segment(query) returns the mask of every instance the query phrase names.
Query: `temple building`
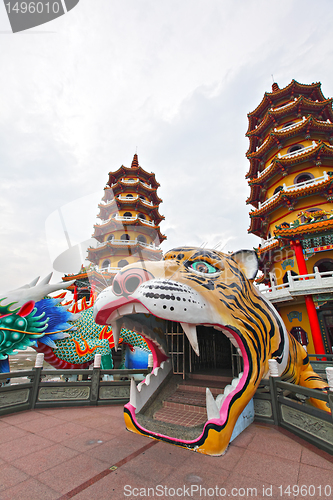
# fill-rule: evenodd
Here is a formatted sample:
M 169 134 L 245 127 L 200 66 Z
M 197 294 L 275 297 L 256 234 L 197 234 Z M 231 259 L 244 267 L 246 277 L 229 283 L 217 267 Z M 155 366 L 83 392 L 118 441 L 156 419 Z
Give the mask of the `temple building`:
M 100 291 L 111 284 L 114 277 L 120 269 L 128 264 L 141 260 L 162 260 L 161 242 L 167 238 L 160 231 L 160 223 L 164 218 L 159 212 L 159 205 L 162 201 L 157 194 L 158 183 L 155 178 L 155 174 L 146 172 L 139 164 L 137 154 L 135 154 L 130 167 L 121 166 L 117 171 L 109 173 L 109 178 L 104 190 L 104 195 L 100 204 L 98 216 L 102 222 L 94 225 L 94 232 L 92 237 L 96 240 L 96 244 L 88 248 L 87 260 L 92 263 L 86 268 L 82 268 L 78 274 L 65 276 L 64 281 L 78 277 L 73 286 L 73 290 L 78 298 L 89 297 L 91 290 Z
M 247 203 L 252 205 L 249 232 L 262 238 L 257 250 L 262 275 L 258 282 L 269 286 L 264 293 L 279 311 L 287 328 L 307 349 L 310 354 L 332 353 L 333 341 L 333 148 L 333 123 L 332 100 L 324 98 L 320 82 L 306 85 L 293 81 L 282 89 L 274 82 L 271 92 L 266 92 L 261 102 L 255 110 L 248 114 L 249 125 L 247 133 L 250 143 L 247 155 L 251 166 L 246 176 L 251 190 Z

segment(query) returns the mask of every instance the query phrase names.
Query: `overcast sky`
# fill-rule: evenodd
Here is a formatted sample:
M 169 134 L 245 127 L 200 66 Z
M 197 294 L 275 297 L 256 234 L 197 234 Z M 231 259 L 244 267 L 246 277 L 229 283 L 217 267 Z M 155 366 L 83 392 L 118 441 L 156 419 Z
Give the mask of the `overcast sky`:
M 129 167 L 137 147 L 140 165 L 146 170 L 154 172 L 160 185 L 158 194 L 163 200 L 159 211 L 166 217 L 160 229 L 168 237 L 162 247 L 165 251 L 177 245 L 219 245 L 227 251 L 257 246 L 260 239 L 247 233 L 249 225 L 249 207 L 244 203 L 250 192 L 245 176 L 250 165 L 244 155 L 248 148 L 247 129 L 247 114 L 259 104 L 265 91 L 271 91 L 272 75 L 282 88 L 294 78 L 303 84 L 321 80 L 324 96 L 333 96 L 333 0 L 320 0 L 315 4 L 309 0 L 197 0 L 81 0 L 74 9 L 60 18 L 25 32 L 12 34 L 4 5 L 0 3 L 0 158 L 1 172 L 0 195 L 1 218 L 0 265 L 1 272 L 0 291 L 11 289 L 51 272 L 56 256 L 66 249 L 66 241 L 60 229 L 59 209 L 62 213 L 72 245 L 90 238 L 109 171 L 115 171 L 123 164 Z

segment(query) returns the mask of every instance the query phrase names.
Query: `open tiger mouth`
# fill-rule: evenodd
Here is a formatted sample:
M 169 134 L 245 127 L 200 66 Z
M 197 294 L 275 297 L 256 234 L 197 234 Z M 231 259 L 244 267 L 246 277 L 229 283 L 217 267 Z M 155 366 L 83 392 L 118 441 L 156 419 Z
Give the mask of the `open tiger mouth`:
M 153 357 L 153 370 L 137 386 L 133 379 L 131 383 L 130 401 L 125 407 L 125 419 L 127 427 L 135 432 L 148 436 L 153 437 L 195 450 L 203 446 L 210 430 L 221 432 L 230 422 L 230 411 L 235 402 L 238 407 L 242 407 L 237 403 L 246 389 L 250 370 L 248 347 L 242 340 L 242 334 L 234 328 L 216 321 L 211 309 L 200 295 L 190 287 L 182 283 L 157 278 L 143 283 L 130 294 L 115 295 L 113 287 L 106 288 L 99 296 L 95 306 L 95 321 L 100 324 L 111 324 L 116 346 L 122 326 L 141 334 L 151 350 Z M 165 320 L 179 322 L 195 353 L 200 357 L 197 335 L 197 326 L 211 327 L 227 336 L 233 345 L 240 349 L 243 359 L 244 371 L 229 384 L 215 399 L 208 387 L 206 391 L 206 401 L 207 419 L 200 434 L 194 439 L 187 440 L 180 437 L 170 436 L 149 429 L 149 423 L 145 422 L 146 427 L 139 423 L 139 414 L 151 398 L 157 394 L 161 386 L 172 370 L 172 364 L 168 354 L 165 330 Z M 234 421 L 228 433 L 228 443 L 232 432 Z M 182 321 L 185 316 L 191 318 L 191 323 Z M 199 322 L 199 316 L 205 320 Z

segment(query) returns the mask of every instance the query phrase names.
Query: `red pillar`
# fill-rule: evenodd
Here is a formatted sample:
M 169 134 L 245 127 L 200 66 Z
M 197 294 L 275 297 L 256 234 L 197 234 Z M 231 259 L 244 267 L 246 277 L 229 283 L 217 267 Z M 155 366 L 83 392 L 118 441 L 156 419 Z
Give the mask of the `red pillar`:
M 305 302 L 310 324 L 312 336 L 313 341 L 315 350 L 315 354 L 325 354 L 325 350 L 323 342 L 319 323 L 317 314 L 313 300 L 312 295 L 305 295 Z M 299 240 L 291 241 L 291 246 L 294 250 L 298 267 L 300 274 L 306 275 L 308 272 L 304 258 L 302 246 Z

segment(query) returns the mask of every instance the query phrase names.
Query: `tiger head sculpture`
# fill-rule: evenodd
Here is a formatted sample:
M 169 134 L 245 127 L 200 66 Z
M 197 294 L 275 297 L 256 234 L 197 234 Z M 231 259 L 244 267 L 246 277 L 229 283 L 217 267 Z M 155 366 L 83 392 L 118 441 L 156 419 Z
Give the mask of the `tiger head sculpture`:
M 158 439 L 202 453 L 213 455 L 221 455 L 226 451 L 237 419 L 253 396 L 261 380 L 269 371 L 269 360 L 273 358 L 277 361 L 280 375 L 284 375 L 286 379 L 303 385 L 305 369 L 310 370 L 304 349 L 288 334 L 280 317 L 272 305 L 264 299 L 251 282 L 257 273 L 258 261 L 255 251 L 244 250 L 231 254 L 226 254 L 213 250 L 186 247 L 170 250 L 160 262 L 144 261 L 126 266 L 117 274 L 111 287 L 106 288 L 97 299 L 94 313 L 96 322 L 100 324 L 111 324 L 115 340 L 122 325 L 143 335 L 153 354 L 154 361 L 153 370 L 137 387 L 132 380 L 130 401 L 125 407 L 125 422 L 129 430 Z M 241 352 L 244 368 L 239 377 L 233 381 L 228 392 L 215 399 L 207 389 L 207 421 L 197 439 L 186 440 L 155 432 L 139 423 L 138 414 L 145 404 L 157 391 L 172 369 L 164 336 L 163 325 L 164 320 L 180 323 L 195 353 L 200 356 L 196 330 L 197 326 L 213 327 L 218 334 L 227 336 Z M 289 350 L 290 342 L 293 348 Z

